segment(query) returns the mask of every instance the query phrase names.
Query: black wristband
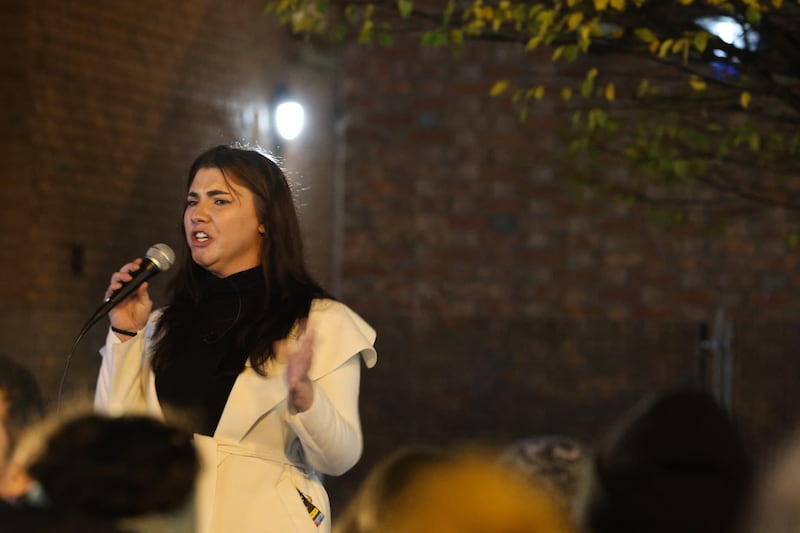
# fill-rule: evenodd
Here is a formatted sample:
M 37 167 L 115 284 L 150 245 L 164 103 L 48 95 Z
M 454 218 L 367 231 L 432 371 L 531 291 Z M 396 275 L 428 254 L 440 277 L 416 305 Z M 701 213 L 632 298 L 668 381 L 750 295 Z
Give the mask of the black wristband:
M 137 335 L 137 332 L 133 332 L 117 328 L 112 325 L 111 330 L 116 333 L 127 336 L 133 337 Z

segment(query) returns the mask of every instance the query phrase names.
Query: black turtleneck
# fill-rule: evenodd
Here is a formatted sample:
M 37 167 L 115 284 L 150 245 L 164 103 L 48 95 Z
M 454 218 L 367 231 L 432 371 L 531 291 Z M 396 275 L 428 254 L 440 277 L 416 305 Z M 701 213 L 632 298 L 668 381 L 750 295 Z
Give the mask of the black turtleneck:
M 182 347 L 166 367 L 156 371 L 156 390 L 167 421 L 180 426 L 190 431 L 210 436 L 214 434 L 223 410 L 237 376 L 244 368 L 248 354 L 235 350 L 235 341 L 242 324 L 241 319 L 252 315 L 257 306 L 264 305 L 265 286 L 262 271 L 260 266 L 222 278 L 218 278 L 208 273 L 203 281 L 205 297 L 191 317 L 191 323 L 187 329 L 188 333 L 181 343 Z

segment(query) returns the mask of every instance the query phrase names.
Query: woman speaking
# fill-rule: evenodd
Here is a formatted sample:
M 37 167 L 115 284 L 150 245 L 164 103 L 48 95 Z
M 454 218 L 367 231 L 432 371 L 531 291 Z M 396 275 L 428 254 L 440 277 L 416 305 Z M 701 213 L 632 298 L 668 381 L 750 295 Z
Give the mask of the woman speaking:
M 201 153 L 189 170 L 183 225 L 185 249 L 172 283 L 170 301 L 165 308 L 153 311 L 146 283 L 109 313 L 111 325 L 104 348 L 95 399 L 95 409 L 112 414 L 144 412 L 192 432 L 203 464 L 196 501 L 199 531 L 219 533 L 330 531 L 330 507 L 319 474 L 339 475 L 354 466 L 363 448 L 358 403 L 361 358 L 371 368 L 377 361 L 374 330 L 347 306 L 332 299 L 310 276 L 304 264 L 301 234 L 290 189 L 278 165 L 256 151 L 220 146 Z M 122 287 L 140 267 L 141 259 L 123 265 L 111 278 L 106 297 Z

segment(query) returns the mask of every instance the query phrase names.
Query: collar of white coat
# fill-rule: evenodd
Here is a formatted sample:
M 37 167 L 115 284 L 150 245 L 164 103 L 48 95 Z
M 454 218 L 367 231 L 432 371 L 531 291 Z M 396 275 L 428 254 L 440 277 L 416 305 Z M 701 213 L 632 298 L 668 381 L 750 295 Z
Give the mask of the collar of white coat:
M 373 346 L 376 336 L 375 330 L 364 320 L 344 304 L 327 299 L 313 301 L 306 327 L 314 332 L 313 359 L 309 374 L 312 380 L 318 380 L 338 368 L 353 356 L 360 355 L 369 369 L 377 363 L 377 353 Z M 259 419 L 287 397 L 288 387 L 283 376 L 269 377 L 260 375 L 248 365 L 236 379 L 214 435 L 238 441 L 242 439 Z

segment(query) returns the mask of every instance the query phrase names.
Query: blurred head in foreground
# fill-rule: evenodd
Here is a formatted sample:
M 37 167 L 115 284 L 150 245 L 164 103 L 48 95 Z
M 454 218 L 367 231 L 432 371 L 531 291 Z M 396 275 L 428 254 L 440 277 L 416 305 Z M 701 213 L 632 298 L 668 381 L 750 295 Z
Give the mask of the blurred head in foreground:
M 43 514 L 52 516 L 73 515 L 95 518 L 121 525 L 131 531 L 163 531 L 188 532 L 194 530 L 193 496 L 198 466 L 197 455 L 189 436 L 154 419 L 140 416 L 110 417 L 88 414 L 60 423 L 50 431 L 42 429 L 44 435 L 33 435 L 28 446 L 26 463 L 29 476 L 34 480 L 34 487 L 26 497 L 27 507 L 42 510 Z
M 377 528 L 370 530 L 391 533 L 421 533 L 434 531 L 440 533 L 572 533 L 566 515 L 561 507 L 546 490 L 534 485 L 517 473 L 498 464 L 494 456 L 474 454 L 461 454 L 448 458 L 442 458 L 416 465 L 399 486 L 394 496 L 387 501 L 380 514 L 376 516 Z M 339 533 L 367 531 L 339 529 Z
M 383 531 L 387 515 L 399 493 L 425 468 L 445 460 L 446 454 L 438 450 L 426 447 L 409 446 L 396 451 L 385 457 L 372 468 L 342 515 L 333 522 L 333 533 L 370 533 Z
M 504 449 L 499 458 L 500 463 L 514 469 L 550 491 L 569 513 L 575 501 L 582 478 L 586 475 L 589 460 L 585 446 L 573 438 L 561 435 L 542 435 L 516 441 Z
M 730 533 L 740 525 L 751 488 L 752 468 L 750 457 L 734 424 L 725 411 L 706 393 L 690 389 L 680 389 L 646 399 L 616 425 L 599 446 L 594 456 L 586 490 L 577 506 L 578 522 L 583 529 L 596 533 L 695 533 Z

